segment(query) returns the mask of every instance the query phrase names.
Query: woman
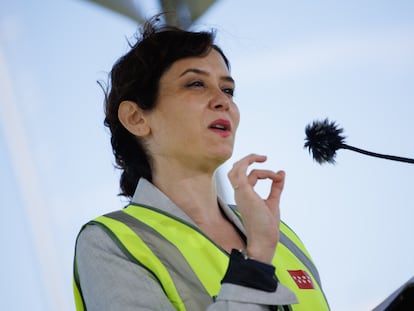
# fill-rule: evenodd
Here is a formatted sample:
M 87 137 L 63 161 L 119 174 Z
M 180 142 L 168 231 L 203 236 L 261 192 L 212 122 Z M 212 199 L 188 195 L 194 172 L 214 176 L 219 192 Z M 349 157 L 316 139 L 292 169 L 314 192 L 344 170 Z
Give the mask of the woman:
M 294 233 L 280 221 L 279 204 L 285 178 L 285 172 L 257 169 L 247 173 L 250 164 L 267 161 L 265 156 L 252 154 L 235 163 L 228 176 L 233 187 L 237 208 L 227 205 L 218 197 L 214 182 L 214 175 L 218 167 L 231 157 L 239 120 L 239 111 L 233 100 L 235 84 L 229 70 L 229 62 L 219 47 L 213 43 L 213 34 L 208 32 L 189 32 L 170 27 L 157 27 L 152 21 L 145 24 L 141 37 L 128 53 L 119 59 L 112 69 L 110 90 L 106 99 L 106 123 L 112 134 L 111 141 L 116 161 L 122 172 L 120 184 L 123 195 L 132 201 L 125 209 L 99 217 L 84 226 L 77 239 L 75 261 L 75 298 L 78 310 L 267 310 L 271 309 L 290 310 L 327 310 L 328 306 L 321 289 L 317 271 L 304 247 Z M 252 188 L 259 179 L 271 179 L 271 187 L 267 198 L 262 200 Z M 303 276 L 308 288 L 298 288 Z

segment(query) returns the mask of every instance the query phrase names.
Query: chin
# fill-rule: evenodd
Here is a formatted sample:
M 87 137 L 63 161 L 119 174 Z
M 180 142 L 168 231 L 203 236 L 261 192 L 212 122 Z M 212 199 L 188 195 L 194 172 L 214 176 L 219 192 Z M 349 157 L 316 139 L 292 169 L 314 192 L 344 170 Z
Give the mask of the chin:
M 220 166 L 222 164 L 231 158 L 233 152 L 231 150 L 229 151 L 222 151 L 216 154 L 215 157 L 219 163 Z
M 211 146 L 206 155 L 210 160 L 214 162 L 217 167 L 224 163 L 225 162 L 230 159 L 233 153 L 233 147 L 228 145 L 219 145 L 221 146 L 215 145 L 217 146 Z

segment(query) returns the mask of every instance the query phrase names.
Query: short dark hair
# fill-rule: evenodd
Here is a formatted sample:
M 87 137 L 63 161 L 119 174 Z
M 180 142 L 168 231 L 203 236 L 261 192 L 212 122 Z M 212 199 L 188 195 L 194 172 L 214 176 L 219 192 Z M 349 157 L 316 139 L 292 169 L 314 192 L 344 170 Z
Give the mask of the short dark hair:
M 157 26 L 159 18 L 153 18 L 145 23 L 140 31 L 135 44 L 130 44 L 131 49 L 114 64 L 109 76 L 110 81 L 105 92 L 105 114 L 104 125 L 109 128 L 111 135 L 111 143 L 117 167 L 122 171 L 120 180 L 121 196 L 132 197 L 138 182 L 141 176 L 152 182 L 152 173 L 151 156 L 140 139 L 129 132 L 120 122 L 118 115 L 119 104 L 123 101 L 131 101 L 137 104 L 142 110 L 150 110 L 154 108 L 158 94 L 159 81 L 163 73 L 176 61 L 187 57 L 204 56 L 213 48 L 221 54 L 228 68 L 230 63 L 220 48 L 214 44 L 215 31 L 208 31 L 193 32 L 166 25 Z

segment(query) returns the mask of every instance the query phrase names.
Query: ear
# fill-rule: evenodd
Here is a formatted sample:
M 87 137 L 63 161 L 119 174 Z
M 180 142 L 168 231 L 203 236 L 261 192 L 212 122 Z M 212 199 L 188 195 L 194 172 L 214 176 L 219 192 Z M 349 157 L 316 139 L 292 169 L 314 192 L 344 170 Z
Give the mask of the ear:
M 147 136 L 150 132 L 150 128 L 145 117 L 144 112 L 135 102 L 129 101 L 122 101 L 118 109 L 118 117 L 122 125 L 131 133 L 135 135 L 140 137 Z

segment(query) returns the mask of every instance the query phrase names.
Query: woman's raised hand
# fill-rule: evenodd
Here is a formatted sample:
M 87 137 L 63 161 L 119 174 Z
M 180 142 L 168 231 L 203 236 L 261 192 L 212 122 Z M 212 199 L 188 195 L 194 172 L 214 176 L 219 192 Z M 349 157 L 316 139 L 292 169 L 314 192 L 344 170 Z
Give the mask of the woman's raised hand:
M 279 207 L 280 199 L 284 184 L 285 178 L 285 171 L 280 171 L 276 172 L 269 170 L 254 169 L 247 173 L 248 168 L 251 164 L 259 162 L 265 162 L 268 157 L 251 153 L 234 164 L 228 175 L 228 177 L 235 191 L 235 199 L 238 209 L 241 214 L 246 231 L 247 241 L 247 245 L 246 249 L 248 256 L 262 262 L 271 263 L 279 237 L 280 210 Z M 272 180 L 270 191 L 268 196 L 265 200 L 259 196 L 254 189 L 258 180 L 263 180 L 268 179 Z

